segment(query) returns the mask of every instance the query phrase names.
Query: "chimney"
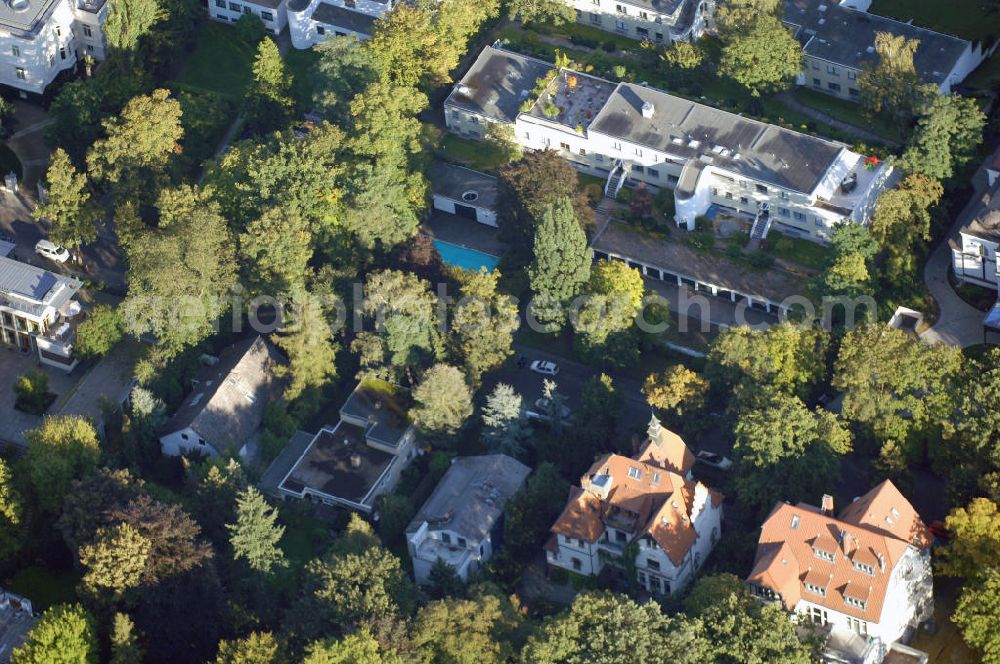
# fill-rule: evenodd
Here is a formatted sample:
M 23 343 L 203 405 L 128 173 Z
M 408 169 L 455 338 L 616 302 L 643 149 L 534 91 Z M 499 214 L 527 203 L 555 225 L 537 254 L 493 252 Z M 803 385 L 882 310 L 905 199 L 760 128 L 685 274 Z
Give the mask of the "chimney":
M 642 116 L 647 119 L 651 119 L 653 117 L 655 108 L 652 102 L 647 101 L 642 104 L 641 110 Z
M 881 553 L 876 553 L 876 556 L 879 562 L 879 568 L 881 572 L 885 572 L 885 568 L 886 564 L 884 555 Z
M 356 469 L 360 468 L 362 460 L 360 454 L 352 454 L 350 457 L 350 463 L 352 468 Z
M 824 494 L 822 497 L 821 508 L 821 512 L 829 516 L 833 516 L 834 512 L 834 500 L 832 496 L 828 494 Z

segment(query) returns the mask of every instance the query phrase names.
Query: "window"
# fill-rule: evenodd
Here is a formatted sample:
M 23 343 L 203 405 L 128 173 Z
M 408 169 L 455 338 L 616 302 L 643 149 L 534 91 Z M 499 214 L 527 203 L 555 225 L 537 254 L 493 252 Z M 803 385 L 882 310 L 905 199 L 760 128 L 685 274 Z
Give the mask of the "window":
M 819 78 L 813 78 L 813 86 L 818 88 L 822 86 L 821 81 Z
M 632 169 L 634 173 L 643 174 L 645 170 L 643 166 L 639 165 L 635 165 Z
M 591 0 L 592 4 L 595 6 L 600 6 L 600 0 Z
M 571 560 L 573 569 L 579 572 L 582 568 L 582 561 L 578 558 L 574 557 Z
M 814 606 L 809 608 L 807 614 L 813 623 L 821 625 L 825 625 L 828 620 L 827 613 L 824 609 Z
M 463 547 L 463 548 L 467 547 L 467 541 L 465 538 L 459 537 L 457 540 L 458 546 Z
M 441 536 L 442 541 L 447 544 L 451 544 L 451 537 L 449 533 L 442 533 Z
M 248 6 L 244 6 L 243 9 L 243 13 L 246 14 L 251 14 L 252 12 L 251 8 Z
M 620 20 L 616 20 L 615 23 L 615 29 L 618 31 L 624 32 L 626 29 L 626 25 L 624 21 Z
M 827 73 L 831 75 L 838 76 L 839 76 L 839 71 L 837 67 L 831 64 L 832 65 L 827 65 Z
M 829 562 L 835 562 L 835 553 L 830 552 L 819 549 L 814 548 L 814 555 L 818 558 L 825 560 Z
M 849 88 L 848 92 L 851 97 L 859 97 L 859 90 L 856 88 Z
M 239 12 L 242 10 L 242 6 L 239 4 L 234 2 L 230 2 L 229 5 L 230 10 L 233 11 Z
M 828 89 L 835 92 L 840 92 L 841 88 L 840 84 L 831 82 L 827 84 Z
M 615 149 L 620 151 L 622 148 L 621 143 L 617 141 L 614 141 L 612 147 Z
M 862 610 L 866 608 L 867 602 L 853 597 L 845 596 L 845 601 L 848 605 Z
M 616 10 L 619 14 L 623 14 L 623 15 L 627 14 L 627 10 L 626 9 L 623 5 L 619 4 L 616 5 Z
M 677 183 L 679 178 L 676 176 L 668 173 L 667 178 L 668 182 L 673 183 Z
M 55 31 L 56 35 L 61 37 L 62 35 L 61 26 L 56 26 Z
M 786 208 L 778 208 L 780 216 L 785 217 L 789 217 L 790 215 L 790 211 Z
M 20 56 L 20 51 L 19 46 L 15 45 L 12 45 L 11 50 L 13 56 L 18 57 Z
M 188 440 L 189 438 L 189 437 L 186 433 L 182 433 L 181 436 L 182 440 Z
M 802 221 L 805 220 L 805 214 L 801 212 L 797 211 L 793 211 L 793 218 L 798 221 Z
M 825 226 L 825 222 L 820 218 L 815 216 L 814 221 L 814 225 L 819 227 L 820 226 Z
M 224 9 L 226 8 L 226 1 L 224 0 L 216 0 L 216 2 L 215 3 L 217 7 Z
M 87 44 L 86 47 L 87 52 L 93 52 L 94 50 L 94 46 L 91 44 Z
M 647 28 L 637 27 L 636 30 L 637 35 L 644 37 L 648 37 L 649 32 Z
M 640 11 L 639 13 L 639 17 L 644 20 L 648 20 L 648 13 L 644 11 Z
M 767 194 L 768 192 L 768 188 L 764 185 L 757 184 L 756 187 L 756 191 L 759 193 Z
M 849 71 L 847 75 L 848 80 L 856 80 L 857 78 L 857 72 L 853 71 Z
M 641 157 L 643 154 L 642 149 L 637 147 L 634 150 L 635 155 Z
M 641 572 L 638 572 L 638 579 L 641 585 L 646 583 L 646 577 L 645 573 Z
M 630 466 L 628 472 L 628 476 L 633 479 L 639 480 L 642 476 L 642 471 L 638 467 Z
M 61 60 L 65 60 L 66 58 L 66 51 L 65 47 L 60 47 L 59 51 Z
M 650 576 L 650 589 L 652 592 L 659 593 L 660 591 L 660 582 L 659 578 L 654 576 Z
M 627 541 L 627 536 L 624 532 L 620 531 L 615 531 L 616 535 L 616 541 L 622 543 L 628 542 Z
M 646 567 L 652 570 L 660 571 L 661 567 L 659 561 L 655 560 L 651 558 L 647 558 L 646 563 Z
M 601 16 L 596 13 L 590 13 L 590 22 L 595 25 L 601 25 L 602 21 Z
M 325 35 L 325 27 L 323 26 L 317 26 L 317 34 L 321 35 Z
M 220 20 L 228 20 L 226 16 L 222 14 L 218 14 L 217 13 L 216 18 Z M 225 3 L 221 2 L 224 8 Z M 88 49 L 89 51 L 90 47 L 88 44 Z
M 849 629 L 863 636 L 867 635 L 867 624 L 866 622 L 852 617 L 848 617 L 847 621 Z
M 725 192 L 725 198 L 729 200 L 733 200 L 734 197 L 732 192 L 727 192 L 729 191 Z
M 273 16 L 272 12 L 263 10 L 261 12 L 261 16 L 262 20 L 267 21 L 273 21 Z
M 819 71 L 819 66 L 817 62 L 813 61 L 812 60 L 811 65 L 812 69 L 818 71 Z
M 663 33 L 661 32 L 656 32 L 655 35 L 655 39 L 658 43 L 663 41 Z
M 647 168 L 647 173 L 651 178 L 655 178 L 657 179 L 659 178 L 659 174 L 658 170 L 650 168 Z
M 579 153 L 581 156 L 585 156 L 587 154 L 586 149 L 582 148 L 579 149 Z
M 571 149 L 569 144 L 561 141 L 560 145 L 561 149 L 568 151 L 572 150 Z
M 347 35 L 347 33 L 345 32 L 339 31 L 335 31 L 335 36 L 346 37 Z
M 747 197 L 743 196 L 744 197 L 740 197 L 740 203 L 744 205 L 748 205 L 749 203 L 749 201 Z
M 603 155 L 598 153 L 594 155 L 595 159 L 595 161 L 599 162 L 603 162 L 604 161 L 604 157 Z
M 854 562 L 854 568 L 859 571 L 874 577 L 875 571 L 873 566 L 865 564 L 858 562 Z
M 807 591 L 813 594 L 824 597 L 826 596 L 826 589 L 817 585 L 809 583 L 804 583 L 805 587 Z

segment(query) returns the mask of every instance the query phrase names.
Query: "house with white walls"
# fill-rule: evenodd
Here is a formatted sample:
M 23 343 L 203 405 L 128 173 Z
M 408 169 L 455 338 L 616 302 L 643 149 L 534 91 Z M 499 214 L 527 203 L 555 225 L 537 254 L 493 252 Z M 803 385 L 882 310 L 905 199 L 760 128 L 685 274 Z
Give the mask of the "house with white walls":
M 752 594 L 763 601 L 781 602 L 798 621 L 813 623 L 826 638 L 826 648 L 831 661 L 848 661 L 862 664 L 881 663 L 895 642 L 908 640 L 920 625 L 933 617 L 933 595 L 930 546 L 933 539 L 913 507 L 888 479 L 835 514 L 833 497 L 824 496 L 820 507 L 778 503 L 763 524 L 752 571 L 746 580 Z
M 235 453 L 243 449 L 261 426 L 267 405 L 280 397 L 284 384 L 276 375 L 276 368 L 285 361 L 278 350 L 265 338 L 259 335 L 239 342 L 224 350 L 218 358 L 207 356 L 202 357 L 203 365 L 193 380 L 191 391 L 165 426 L 159 441 L 163 455 L 197 454 L 204 456 L 217 456 L 228 452 Z
M 623 82 L 616 83 L 567 68 L 556 69 L 550 64 L 494 45 L 486 48 L 444 102 L 445 122 L 451 132 L 473 139 L 484 139 L 488 122 L 512 125 L 516 140 L 528 150 L 555 150 L 578 170 L 604 179 L 606 193 L 613 196 L 626 184 L 674 190 L 677 226 L 694 231 L 697 219 L 715 208 L 752 219 L 751 239 L 764 239 L 772 228 L 785 234 L 820 242 L 826 241 L 838 221 L 868 222 L 880 193 L 895 180 L 891 165 L 855 152 L 845 144 L 808 135 L 710 107 L 646 86 Z
M 329 37 L 336 36 L 353 36 L 361 40 L 368 39 L 371 35 L 375 21 L 391 10 L 394 5 L 394 0 L 288 0 L 287 5 L 289 32 L 293 46 L 300 49 L 307 49 Z
M 887 33 L 919 42 L 914 57 L 914 70 L 922 82 L 935 86 L 940 94 L 948 94 L 988 57 L 996 47 L 994 42 L 974 42 L 870 13 L 871 0 L 786 0 L 783 20 L 803 46 L 803 69 L 797 80 L 798 85 L 843 99 L 857 102 L 860 98 L 859 77 L 866 67 L 877 65 L 880 58 L 874 48 L 877 33 Z
M 637 583 L 654 595 L 673 595 L 689 585 L 720 537 L 723 498 L 721 494 L 692 479 L 690 473 L 695 459 L 679 437 L 663 428 L 654 416 L 650 424 L 646 442 L 634 458 L 614 454 L 606 455 L 596 461 L 582 478 L 580 487 L 572 487 L 567 504 L 551 529 L 552 534 L 545 546 L 547 564 L 586 576 L 600 575 L 607 566 L 623 570 L 628 568 L 627 558 L 633 556 Z
M 35 353 L 41 363 L 69 372 L 80 362 L 73 354 L 73 343 L 78 325 L 86 318 L 86 313 L 75 299 L 83 283 L 74 278 L 56 274 L 9 257 L 13 249 L 12 244 L 0 240 L 0 346 L 14 347 L 24 353 Z
M 333 426 L 325 426 L 313 436 L 297 433 L 286 450 L 297 446 L 304 436 L 308 443 L 292 458 L 283 459 L 284 453 L 270 467 L 265 475 L 280 475 L 274 494 L 284 500 L 300 500 L 349 509 L 368 515 L 376 512 L 375 504 L 378 497 L 392 490 L 398 482 L 402 472 L 418 454 L 416 431 L 408 416 L 412 403 L 411 393 L 404 388 L 373 378 L 366 378 L 360 381 L 339 411 L 340 420 Z
M 505 505 L 522 487 L 532 469 L 508 455 L 492 454 L 456 458 L 406 529 L 407 544 L 417 583 L 426 583 L 435 564 L 440 560 L 452 567 L 464 583 L 489 560 L 501 543 Z
M 284 29 L 288 22 L 286 4 L 285 0 L 209 0 L 208 11 L 211 18 L 219 22 L 236 23 L 244 14 L 250 14 L 258 16 L 269 34 L 276 35 Z
M 966 283 L 993 289 L 1000 287 L 1000 274 L 998 274 L 997 252 L 1000 247 L 1000 179 L 996 174 L 1000 168 L 1000 152 L 998 152 L 990 168 L 986 169 L 986 183 L 988 188 L 979 201 L 972 220 L 961 228 L 958 239 L 948 239 L 952 254 L 952 265 L 955 276 Z
M 575 9 L 576 19 L 579 23 L 639 40 L 644 40 L 657 44 L 669 45 L 675 41 L 687 41 L 696 40 L 706 31 L 714 11 L 715 0 L 566 0 L 568 5 Z
M 98 61 L 105 58 L 106 42 L 102 27 L 109 11 L 109 4 L 104 0 L 6 0 L 0 4 L 0 84 L 16 89 L 22 98 L 27 98 L 29 94 L 42 94 L 47 86 L 62 72 L 71 69 L 86 56 Z

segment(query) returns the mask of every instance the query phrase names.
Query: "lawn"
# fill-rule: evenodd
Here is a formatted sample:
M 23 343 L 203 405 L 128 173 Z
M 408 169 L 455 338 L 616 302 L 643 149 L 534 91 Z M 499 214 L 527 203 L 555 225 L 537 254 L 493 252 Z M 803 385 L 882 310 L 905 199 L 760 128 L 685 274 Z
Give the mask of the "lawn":
M 797 100 L 803 104 L 812 107 L 838 119 L 856 126 L 869 129 L 877 134 L 899 141 L 902 137 L 898 125 L 883 117 L 877 117 L 870 121 L 865 115 L 860 104 L 828 95 L 803 87 L 797 87 L 792 93 Z
M 440 140 L 437 150 L 440 157 L 446 161 L 459 164 L 475 170 L 492 173 L 496 172 L 504 162 L 503 156 L 491 145 L 482 141 L 463 138 L 447 132 Z
M 54 605 L 76 601 L 77 597 L 75 589 L 80 577 L 71 570 L 54 570 L 37 566 L 21 569 L 4 585 L 10 591 L 28 598 L 32 601 L 33 607 L 36 611 L 42 611 Z
M 831 254 L 831 249 L 824 245 L 807 240 L 781 234 L 777 232 L 772 232 L 767 241 L 767 252 L 775 257 L 799 264 L 804 267 L 819 270 L 826 266 Z
M 178 82 L 184 86 L 215 92 L 231 100 L 238 101 L 245 95 L 246 90 L 252 79 L 252 65 L 255 55 L 255 48 L 239 38 L 235 29 L 230 26 L 213 21 L 203 21 L 199 25 L 195 48 L 189 57 L 178 78 Z

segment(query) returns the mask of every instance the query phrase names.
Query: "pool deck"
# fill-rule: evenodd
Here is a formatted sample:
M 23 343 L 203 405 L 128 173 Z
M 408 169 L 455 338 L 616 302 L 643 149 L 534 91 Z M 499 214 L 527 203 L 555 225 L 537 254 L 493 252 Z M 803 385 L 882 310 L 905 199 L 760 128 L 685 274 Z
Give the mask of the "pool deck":
M 449 214 L 435 209 L 428 220 L 424 223 L 422 230 L 432 238 L 448 243 L 475 250 L 494 256 L 501 256 L 506 248 L 506 244 L 499 240 L 499 233 L 498 229 L 479 223 L 470 219 Z

